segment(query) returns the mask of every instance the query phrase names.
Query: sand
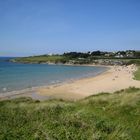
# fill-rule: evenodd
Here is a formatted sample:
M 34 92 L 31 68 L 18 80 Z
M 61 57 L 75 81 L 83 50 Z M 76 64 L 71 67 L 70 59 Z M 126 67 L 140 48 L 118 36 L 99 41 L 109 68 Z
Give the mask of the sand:
M 91 95 L 97 94 L 103 92 L 115 92 L 115 91 L 127 88 L 131 86 L 138 87 L 140 88 L 140 81 L 137 81 L 133 79 L 133 72 L 137 69 L 135 65 L 131 65 L 129 66 L 110 66 L 110 69 L 107 71 L 95 77 L 87 78 L 79 80 L 69 83 L 64 84 L 59 86 L 54 87 L 54 86 L 46 88 L 39 88 L 38 90 L 38 94 L 42 96 L 50 96 L 58 98 L 73 99 L 75 100 L 84 98 Z
M 29 92 L 25 93 L 16 95 L 16 97 L 23 96 L 29 96 L 35 99 L 46 100 L 46 99 L 55 98 L 60 98 L 65 99 L 76 100 L 84 98 L 88 96 L 98 94 L 102 92 L 113 92 L 130 87 L 136 87 L 140 88 L 140 81 L 137 81 L 133 79 L 133 72 L 136 71 L 137 67 L 134 65 L 130 65 L 128 66 L 109 66 L 110 69 L 107 71 L 99 75 L 94 77 L 86 78 L 65 83 L 59 85 L 55 85 L 47 87 L 42 87 L 34 89 L 32 92 L 28 93 Z M 7 97 L 9 98 L 14 97 L 14 95 L 10 96 Z

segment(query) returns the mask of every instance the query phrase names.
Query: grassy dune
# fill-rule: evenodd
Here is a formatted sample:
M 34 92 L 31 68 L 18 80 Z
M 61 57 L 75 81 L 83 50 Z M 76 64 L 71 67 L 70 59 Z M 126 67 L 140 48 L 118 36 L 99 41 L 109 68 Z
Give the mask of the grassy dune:
M 136 80 L 140 80 L 140 67 L 139 65 L 138 69 L 134 74 L 134 76 Z
M 100 94 L 95 96 L 91 96 L 85 99 L 80 101 L 74 102 L 59 100 L 54 100 L 39 102 L 40 101 L 35 101 L 29 98 L 21 98 L 12 100 L 2 101 L 0 103 L 0 139 L 6 139 L 10 140 L 17 139 L 26 139 L 59 140 L 139 140 L 140 136 L 140 89 L 132 88 L 127 89 L 119 91 L 113 94 L 105 93 Z

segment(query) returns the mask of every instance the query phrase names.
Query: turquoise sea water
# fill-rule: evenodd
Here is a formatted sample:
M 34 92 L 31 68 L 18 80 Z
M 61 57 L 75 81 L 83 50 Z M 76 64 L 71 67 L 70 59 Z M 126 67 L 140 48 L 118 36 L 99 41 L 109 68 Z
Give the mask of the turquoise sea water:
M 0 58 L 0 93 L 2 93 L 12 91 L 20 90 L 33 87 L 39 86 L 43 86 L 52 84 L 56 84 L 62 82 L 71 80 L 76 79 L 92 76 L 94 76 L 103 72 L 108 68 L 102 67 L 98 67 L 78 66 L 71 66 L 57 65 L 37 64 L 25 64 L 13 63 L 5 61 L 9 58 Z

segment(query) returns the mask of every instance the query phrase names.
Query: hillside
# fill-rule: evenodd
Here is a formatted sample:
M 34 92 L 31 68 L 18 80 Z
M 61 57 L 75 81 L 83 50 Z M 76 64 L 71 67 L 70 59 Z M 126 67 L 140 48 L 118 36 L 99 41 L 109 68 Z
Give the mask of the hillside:
M 104 93 L 94 96 L 89 97 L 83 100 L 75 102 L 59 100 L 53 100 L 45 101 L 41 102 L 33 100 L 29 98 L 22 98 L 4 101 L 0 101 L 0 139 L 31 139 L 64 140 L 68 139 L 75 140 L 135 140 L 139 140 L 140 136 L 140 89 L 132 88 L 127 89 L 119 91 L 113 94 Z
M 45 63 L 53 63 L 57 64 L 59 63 L 66 64 L 64 63 L 71 64 L 94 64 L 109 65 L 113 65 L 134 64 L 140 64 L 140 52 L 134 51 L 120 51 L 115 53 L 111 52 L 105 52 L 96 51 L 92 52 L 85 53 L 79 52 L 73 52 L 65 53 L 61 55 L 57 54 L 49 55 L 46 54 L 46 55 L 35 56 L 25 57 L 11 59 L 10 61 L 14 62 L 23 63 L 38 63 L 36 64 Z

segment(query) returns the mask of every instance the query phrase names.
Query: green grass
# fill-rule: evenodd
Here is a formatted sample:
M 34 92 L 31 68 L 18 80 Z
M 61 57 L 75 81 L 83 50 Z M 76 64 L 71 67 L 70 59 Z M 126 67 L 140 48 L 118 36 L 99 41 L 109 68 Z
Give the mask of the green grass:
M 140 59 L 139 58 L 137 59 L 130 59 L 126 60 L 127 64 L 130 65 L 128 64 L 133 64 L 140 65 Z
M 140 80 L 140 65 L 137 70 L 134 74 L 134 79 L 136 80 Z
M 41 102 L 33 100 L 29 98 L 22 98 L 4 101 L 0 101 L 0 139 L 5 140 L 17 140 L 15 139 L 22 140 L 26 139 L 35 140 L 33 139 L 40 140 L 88 140 L 140 140 L 140 89 L 134 88 L 130 88 L 128 89 L 119 91 L 114 93 L 115 94 L 103 93 L 95 96 L 91 96 L 87 98 L 80 101 L 75 102 L 60 100 L 55 100 L 45 101 Z
M 28 57 L 18 58 L 12 59 L 12 61 L 15 60 L 16 62 L 27 63 L 44 63 L 49 62 L 56 63 L 63 62 L 67 59 L 63 56 L 59 55 L 55 55 L 51 56 L 38 56 Z

